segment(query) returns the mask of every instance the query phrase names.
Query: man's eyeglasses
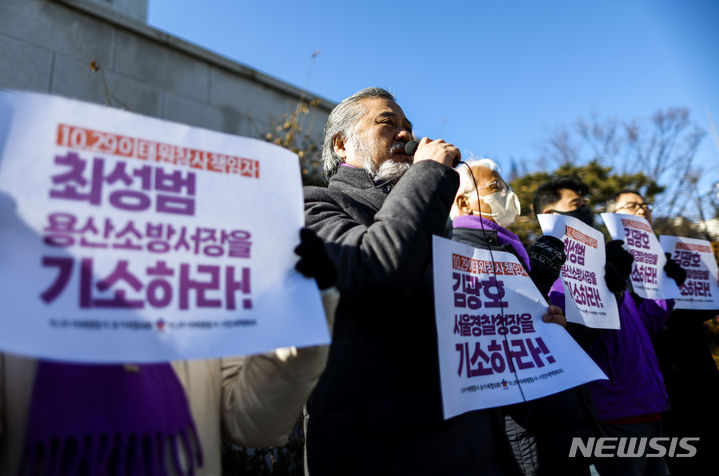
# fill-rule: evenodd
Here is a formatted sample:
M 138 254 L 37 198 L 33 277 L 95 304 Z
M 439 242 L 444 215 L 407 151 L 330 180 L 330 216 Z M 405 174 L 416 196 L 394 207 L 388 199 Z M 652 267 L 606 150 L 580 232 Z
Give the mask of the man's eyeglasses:
M 640 210 L 638 209 L 643 209 L 644 211 L 651 212 L 652 208 L 651 204 L 645 203 L 629 202 L 616 209 L 616 211 L 626 209 L 634 212 Z
M 508 189 L 509 187 L 504 180 L 499 179 L 492 182 L 484 186 L 478 187 L 479 191 L 482 196 L 495 193 L 500 193 Z

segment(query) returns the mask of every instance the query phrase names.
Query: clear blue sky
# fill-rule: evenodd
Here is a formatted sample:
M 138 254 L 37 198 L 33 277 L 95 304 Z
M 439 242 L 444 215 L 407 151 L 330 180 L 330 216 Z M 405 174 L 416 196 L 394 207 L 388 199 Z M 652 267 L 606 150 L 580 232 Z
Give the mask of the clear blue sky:
M 673 106 L 690 107 L 694 119 L 707 130 L 706 108 L 719 125 L 719 0 L 610 0 L 601 2 L 544 0 L 498 1 L 369 1 L 187 0 L 150 0 L 149 24 L 335 102 L 366 86 L 375 85 L 391 89 L 420 135 L 440 136 L 460 146 L 465 156 L 472 154 L 494 157 L 507 170 L 510 159 L 527 162 L 530 169 L 548 132 L 592 111 L 625 119 L 647 117 L 658 109 Z M 710 136 L 705 137 L 699 156 L 706 163 L 719 164 L 719 150 Z M 322 50 L 316 59 L 310 60 L 314 50 Z M 717 181 L 717 171 L 705 180 Z

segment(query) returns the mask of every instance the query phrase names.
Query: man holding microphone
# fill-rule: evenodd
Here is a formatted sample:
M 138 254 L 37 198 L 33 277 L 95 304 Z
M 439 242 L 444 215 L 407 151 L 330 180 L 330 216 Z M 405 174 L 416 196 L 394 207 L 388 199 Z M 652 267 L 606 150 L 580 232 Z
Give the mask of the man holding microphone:
M 412 126 L 391 94 L 381 88 L 367 88 L 342 101 L 331 113 L 324 129 L 323 164 L 330 186 L 305 188 L 306 224 L 326 242 L 327 251 L 337 270 L 337 286 L 341 294 L 327 369 L 308 402 L 307 463 L 311 476 L 346 474 L 436 474 L 449 475 L 480 474 L 495 475 L 516 474 L 517 469 L 503 433 L 503 424 L 494 412 L 475 411 L 444 421 L 442 412 L 432 285 L 432 234 L 442 235 L 460 179 L 451 166 L 461 158 L 458 148 L 442 140 L 421 139 L 413 156 L 404 148 L 412 138 Z

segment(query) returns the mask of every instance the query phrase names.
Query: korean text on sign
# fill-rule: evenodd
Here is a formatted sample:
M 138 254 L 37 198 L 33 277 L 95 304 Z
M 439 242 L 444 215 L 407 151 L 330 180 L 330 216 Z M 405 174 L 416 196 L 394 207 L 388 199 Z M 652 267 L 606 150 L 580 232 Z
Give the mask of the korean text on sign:
M 509 404 L 550 394 L 591 379 L 604 378 L 600 370 L 560 326 L 544 324 L 539 317 L 546 312 L 546 303 L 532 282 L 526 270 L 513 255 L 505 252 L 480 250 L 435 236 L 433 240 L 433 258 L 436 316 L 441 379 L 445 419 L 470 410 Z
M 4 222 L 0 230 L 0 296 L 5 310 L 0 318 L 0 350 L 33 357 L 83 362 L 148 362 L 221 357 L 265 352 L 278 347 L 318 345 L 329 342 L 329 333 L 316 284 L 294 271 L 297 236 L 304 219 L 299 165 L 295 153 L 261 141 L 199 129 L 80 102 L 38 94 L 0 91 L 0 205 Z M 273 201 L 266 201 L 266 190 L 273 190 Z
M 236 174 L 246 177 L 259 178 L 260 172 L 258 160 L 207 151 L 166 143 L 74 126 L 66 124 L 58 124 L 56 142 L 60 146 L 102 154 L 108 154 L 150 162 L 157 162 L 173 164 L 181 167 L 225 173 Z
M 676 298 L 675 308 L 682 309 L 702 309 L 706 310 L 719 309 L 719 290 L 717 266 L 711 245 L 708 241 L 690 238 L 662 235 L 659 240 L 663 248 L 687 273 L 686 279 L 680 288 L 681 297 Z
M 556 214 L 541 214 L 537 216 L 544 234 L 563 240 L 566 260 L 561 270 L 559 282 L 555 284 L 550 292 L 550 298 L 554 299 L 563 289 L 565 313 L 568 321 L 582 324 L 590 327 L 610 329 L 618 329 L 620 325 L 616 300 L 607 287 L 604 278 L 605 253 L 603 235 L 597 230 L 573 217 Z
M 612 238 L 624 240 L 624 246 L 634 257 L 630 278 L 634 292 L 643 298 L 654 299 L 668 299 L 680 296 L 680 292 L 674 280 L 665 275 L 663 268 L 666 263 L 664 252 L 650 225 L 643 217 L 633 215 L 609 213 L 602 213 L 602 217 Z

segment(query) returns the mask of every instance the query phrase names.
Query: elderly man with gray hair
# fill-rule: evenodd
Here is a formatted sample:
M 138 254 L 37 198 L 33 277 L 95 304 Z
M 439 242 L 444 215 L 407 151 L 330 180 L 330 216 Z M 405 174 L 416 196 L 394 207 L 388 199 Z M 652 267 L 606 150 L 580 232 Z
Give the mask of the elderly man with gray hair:
M 451 166 L 461 156 L 457 148 L 442 140 L 421 139 L 413 157 L 404 148 L 413 137 L 412 126 L 391 94 L 380 88 L 367 88 L 342 101 L 331 113 L 325 127 L 323 158 L 328 187 L 306 187 L 305 192 L 306 224 L 326 242 L 327 250 L 337 269 L 337 286 L 341 294 L 335 322 L 328 366 L 308 402 L 307 463 L 311 476 L 368 474 L 509 475 L 518 472 L 502 430 L 502 422 L 488 412 L 471 412 L 445 421 L 442 412 L 431 272 L 432 234 L 442 235 L 460 179 Z
M 476 248 L 489 249 L 508 252 L 516 256 L 520 263 L 528 270 L 533 281 L 542 294 L 546 297 L 551 286 L 558 277 L 565 258 L 563 242 L 551 236 L 542 236 L 527 252 L 519 237 L 508 229 L 520 215 L 521 210 L 519 198 L 502 178 L 500 168 L 491 158 L 470 159 L 456 167 L 460 177 L 460 185 L 450 212 L 453 227 L 452 239 L 468 244 Z M 558 306 L 550 306 L 545 321 L 566 325 L 566 320 Z
M 500 169 L 494 161 L 486 159 L 469 160 L 457 167 L 461 177 L 460 186 L 451 211 L 453 222 L 452 239 L 479 248 L 512 253 L 527 270 L 535 285 L 546 298 L 554 282 L 558 279 L 566 258 L 563 241 L 548 235 L 541 236 L 527 251 L 517 235 L 506 228 L 513 224 L 520 214 L 519 199 L 501 177 Z M 585 400 L 586 389 L 575 387 L 541 398 L 505 407 L 507 433 L 518 461 L 525 475 L 589 475 L 589 461 L 580 458 L 568 459 L 568 451 L 572 436 L 589 435 L 594 436 L 593 415 L 586 409 Z M 567 323 L 561 308 L 551 304 L 542 320 L 565 326 L 572 335 L 576 334 L 578 324 Z

